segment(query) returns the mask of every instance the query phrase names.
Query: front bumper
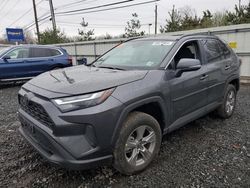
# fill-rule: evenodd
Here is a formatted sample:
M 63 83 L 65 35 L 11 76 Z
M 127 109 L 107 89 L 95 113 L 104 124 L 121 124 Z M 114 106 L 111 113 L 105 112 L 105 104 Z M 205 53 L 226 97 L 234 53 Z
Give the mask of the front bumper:
M 100 105 L 86 109 L 65 113 L 61 113 L 50 101 L 36 95 L 34 95 L 30 100 L 41 105 L 49 115 L 54 124 L 53 127 L 47 126 L 22 108 L 19 109 L 19 117 L 21 124 L 19 131 L 24 138 L 47 160 L 52 163 L 56 164 L 68 169 L 78 170 L 91 168 L 97 166 L 111 164 L 112 160 L 112 153 L 111 140 L 116 124 L 118 115 L 122 108 L 120 102 L 112 97 Z M 22 95 L 26 94 L 28 91 L 22 89 L 18 94 Z
M 36 126 L 32 127 L 32 130 L 27 130 L 31 128 L 28 126 L 34 126 L 31 124 L 24 124 L 22 121 L 22 125 L 19 129 L 19 131 L 24 138 L 50 163 L 61 166 L 68 169 L 76 170 L 80 170 L 92 168 L 97 166 L 101 166 L 107 164 L 111 164 L 112 160 L 112 155 L 109 155 L 97 158 L 84 160 L 77 160 L 50 136 L 45 132 L 41 130 L 37 127 Z M 46 141 L 48 145 L 43 145 Z

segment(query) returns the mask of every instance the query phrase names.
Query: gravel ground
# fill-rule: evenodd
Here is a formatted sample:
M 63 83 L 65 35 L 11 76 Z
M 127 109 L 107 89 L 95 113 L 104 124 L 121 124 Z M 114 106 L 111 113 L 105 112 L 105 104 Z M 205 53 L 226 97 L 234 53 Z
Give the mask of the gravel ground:
M 164 137 L 160 153 L 158 157 L 148 169 L 138 175 L 130 176 L 124 176 L 120 174 L 111 167 L 105 167 L 84 171 L 67 171 L 57 167 L 53 167 L 44 160 L 19 134 L 17 130 L 20 125 L 17 118 L 17 93 L 20 87 L 17 85 L 9 85 L 0 87 L 0 187 L 250 187 L 250 87 L 242 86 L 238 96 L 238 105 L 233 117 L 227 120 L 222 120 L 215 117 L 211 114 L 193 122 L 188 125 Z

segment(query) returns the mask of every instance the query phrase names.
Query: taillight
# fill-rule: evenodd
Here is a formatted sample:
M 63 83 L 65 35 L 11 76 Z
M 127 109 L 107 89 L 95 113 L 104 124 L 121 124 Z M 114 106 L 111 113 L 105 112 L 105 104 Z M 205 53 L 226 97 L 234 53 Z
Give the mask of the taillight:
M 73 65 L 73 61 L 72 56 L 69 56 L 68 61 L 69 64 L 72 65 Z

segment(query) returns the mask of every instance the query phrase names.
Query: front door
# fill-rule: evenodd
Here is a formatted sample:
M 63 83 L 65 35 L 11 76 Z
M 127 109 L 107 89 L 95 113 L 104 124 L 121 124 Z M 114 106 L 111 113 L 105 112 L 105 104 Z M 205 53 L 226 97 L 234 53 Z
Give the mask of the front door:
M 27 66 L 27 61 L 29 58 L 29 49 L 24 47 L 19 47 L 21 48 L 17 48 L 7 53 L 4 57 L 8 57 L 8 59 L 4 59 L 3 57 L 3 60 L 1 64 L 1 79 L 8 79 L 25 77 L 29 77 L 29 70 L 30 68 L 28 64 Z
M 199 59 L 202 65 L 200 69 L 193 71 L 189 72 L 185 72 L 179 77 L 174 76 L 170 79 L 169 83 L 171 92 L 172 114 L 172 122 L 173 122 L 186 115 L 197 110 L 201 109 L 207 105 L 207 85 L 208 79 L 206 65 L 203 64 L 203 58 L 201 58 L 200 47 L 198 41 L 189 41 L 182 46 L 173 59 L 171 68 L 172 68 L 174 72 L 178 63 L 182 58 L 186 58 Z

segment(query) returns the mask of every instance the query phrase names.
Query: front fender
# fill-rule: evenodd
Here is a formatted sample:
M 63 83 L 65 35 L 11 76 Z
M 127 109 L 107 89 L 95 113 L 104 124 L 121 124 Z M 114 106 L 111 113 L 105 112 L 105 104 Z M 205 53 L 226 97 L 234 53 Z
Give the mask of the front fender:
M 134 102 L 124 107 L 124 108 L 121 113 L 114 130 L 113 135 L 111 141 L 111 145 L 113 149 L 115 145 L 120 133 L 120 131 L 122 127 L 123 123 L 128 116 L 130 112 L 131 112 L 135 109 L 146 104 L 152 103 L 154 102 L 158 103 L 160 107 L 163 114 L 164 122 L 166 122 L 167 116 L 167 111 L 165 107 L 164 106 L 164 100 L 159 96 L 155 96 L 151 97 Z

